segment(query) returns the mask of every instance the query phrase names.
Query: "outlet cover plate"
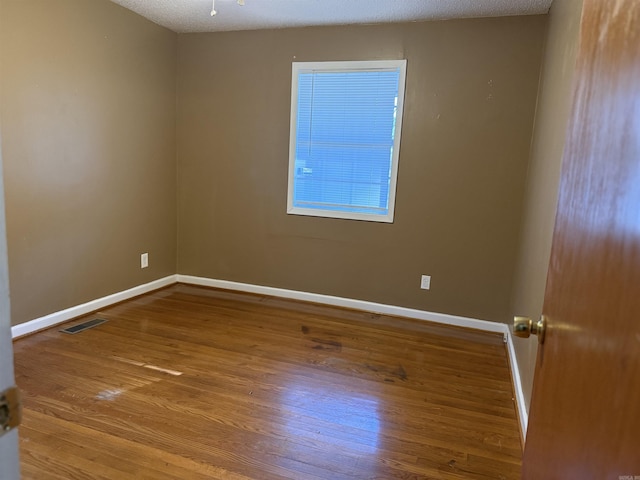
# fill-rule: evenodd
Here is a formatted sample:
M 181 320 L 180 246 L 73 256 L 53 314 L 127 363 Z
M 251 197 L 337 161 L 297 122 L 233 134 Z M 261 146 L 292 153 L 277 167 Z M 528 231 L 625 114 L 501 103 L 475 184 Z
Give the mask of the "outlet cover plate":
M 420 288 L 422 289 L 429 290 L 430 288 L 431 277 L 427 275 L 422 275 L 421 277 L 421 281 Z

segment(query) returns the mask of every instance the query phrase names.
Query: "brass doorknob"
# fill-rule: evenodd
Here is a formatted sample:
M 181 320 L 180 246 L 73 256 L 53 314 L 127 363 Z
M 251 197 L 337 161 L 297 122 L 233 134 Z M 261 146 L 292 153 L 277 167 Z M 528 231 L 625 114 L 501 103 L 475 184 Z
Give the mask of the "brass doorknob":
M 546 320 L 543 315 L 536 323 L 528 317 L 516 316 L 514 318 L 512 333 L 516 336 L 524 338 L 528 338 L 532 334 L 537 335 L 539 344 L 542 344 L 544 341 L 546 325 Z

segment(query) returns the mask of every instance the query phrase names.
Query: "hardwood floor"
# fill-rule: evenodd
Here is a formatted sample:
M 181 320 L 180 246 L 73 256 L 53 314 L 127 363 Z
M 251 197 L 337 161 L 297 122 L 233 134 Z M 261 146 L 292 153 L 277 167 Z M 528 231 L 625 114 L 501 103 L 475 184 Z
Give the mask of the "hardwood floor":
M 50 329 L 15 342 L 16 380 L 24 395 L 24 420 L 20 430 L 21 462 L 24 479 L 50 480 L 69 479 L 243 479 L 520 479 L 521 449 L 506 355 L 502 336 L 404 319 L 273 298 L 179 284 L 115 306 L 91 316 L 109 319 L 106 323 L 73 336 Z

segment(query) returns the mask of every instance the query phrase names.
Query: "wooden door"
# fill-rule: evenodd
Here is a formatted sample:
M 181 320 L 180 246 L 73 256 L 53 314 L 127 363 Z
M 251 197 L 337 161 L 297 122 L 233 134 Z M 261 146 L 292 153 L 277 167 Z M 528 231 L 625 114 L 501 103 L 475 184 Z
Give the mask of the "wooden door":
M 581 479 L 640 479 L 640 0 L 585 0 L 575 76 L 573 104 L 563 162 L 558 208 L 543 312 L 549 321 L 545 343 L 539 349 L 523 468 L 523 480 Z
M 6 243 L 5 218 L 2 166 L 1 143 L 0 144 L 0 393 L 14 385 L 13 355 L 10 322 L 10 315 L 8 281 L 8 273 Z M 19 476 L 18 443 L 16 430 L 0 436 L 0 480 L 17 480 Z

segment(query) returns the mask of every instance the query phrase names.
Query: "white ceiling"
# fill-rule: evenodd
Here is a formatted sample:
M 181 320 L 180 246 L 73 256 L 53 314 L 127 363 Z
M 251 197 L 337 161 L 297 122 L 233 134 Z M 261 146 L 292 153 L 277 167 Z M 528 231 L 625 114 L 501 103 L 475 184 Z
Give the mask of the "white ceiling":
M 216 16 L 210 16 L 213 0 L 110 0 L 141 15 L 158 24 L 180 33 L 264 29 L 324 25 L 365 24 L 433 20 L 457 18 L 542 14 L 547 12 L 553 0 L 245 0 L 245 5 L 240 7 L 235 0 L 215 0 Z

